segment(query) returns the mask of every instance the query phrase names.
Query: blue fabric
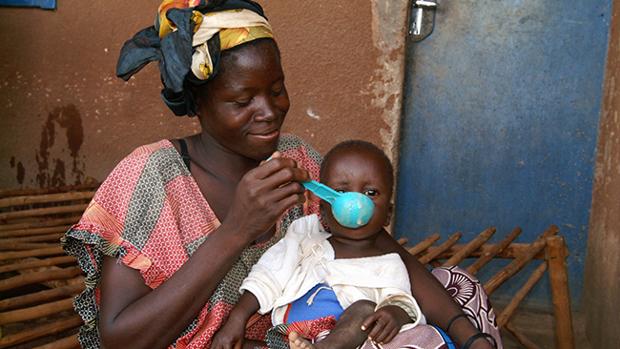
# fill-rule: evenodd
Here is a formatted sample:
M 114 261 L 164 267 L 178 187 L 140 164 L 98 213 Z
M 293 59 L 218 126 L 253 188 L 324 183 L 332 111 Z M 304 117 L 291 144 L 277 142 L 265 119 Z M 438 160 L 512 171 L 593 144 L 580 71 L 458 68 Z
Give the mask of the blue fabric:
M 45 9 L 56 9 L 56 0 L 0 0 L 0 6 L 7 6 L 30 7 L 39 7 Z
M 434 327 L 435 327 L 442 337 L 448 349 L 457 349 L 456 345 L 454 343 L 447 333 L 442 329 L 439 327 L 435 325 L 431 325 Z
M 289 305 L 288 314 L 286 321 L 288 323 L 315 319 L 332 315 L 338 320 L 344 309 L 340 305 L 334 292 L 331 288 L 327 289 L 322 289 L 317 292 L 320 287 L 330 287 L 325 284 L 318 284 L 305 294 L 305 295 L 294 301 Z M 311 305 L 307 304 L 308 299 L 316 293 Z

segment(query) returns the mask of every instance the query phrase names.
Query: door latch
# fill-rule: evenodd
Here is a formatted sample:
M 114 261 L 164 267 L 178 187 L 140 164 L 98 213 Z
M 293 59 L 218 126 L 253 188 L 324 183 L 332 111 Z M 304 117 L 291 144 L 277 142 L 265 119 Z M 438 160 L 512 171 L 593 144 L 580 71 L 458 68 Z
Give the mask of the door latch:
M 411 5 L 410 16 L 412 17 L 409 29 L 409 34 L 415 43 L 424 39 L 432 33 L 434 24 L 435 9 L 437 6 L 437 2 L 429 0 L 412 0 Z

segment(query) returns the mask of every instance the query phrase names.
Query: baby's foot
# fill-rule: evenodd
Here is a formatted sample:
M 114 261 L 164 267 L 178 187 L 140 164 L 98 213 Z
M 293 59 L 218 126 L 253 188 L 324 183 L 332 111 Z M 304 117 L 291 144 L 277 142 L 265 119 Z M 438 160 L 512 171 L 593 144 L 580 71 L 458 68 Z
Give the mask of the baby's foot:
M 296 332 L 291 332 L 289 335 L 289 345 L 291 349 L 315 349 L 315 346 L 311 343 L 302 337 Z

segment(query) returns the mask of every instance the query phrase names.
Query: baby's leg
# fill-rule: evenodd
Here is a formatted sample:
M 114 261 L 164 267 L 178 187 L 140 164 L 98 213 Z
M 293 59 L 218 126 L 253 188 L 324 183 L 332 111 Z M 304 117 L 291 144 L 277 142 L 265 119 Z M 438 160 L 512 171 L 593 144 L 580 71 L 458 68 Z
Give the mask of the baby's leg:
M 367 334 L 361 330 L 361 326 L 365 318 L 374 312 L 376 304 L 369 301 L 357 301 L 347 308 L 342 314 L 335 327 L 325 339 L 320 342 L 313 344 L 302 338 L 296 333 L 289 334 L 289 344 L 292 349 L 344 349 L 355 348 L 364 343 L 367 338 Z

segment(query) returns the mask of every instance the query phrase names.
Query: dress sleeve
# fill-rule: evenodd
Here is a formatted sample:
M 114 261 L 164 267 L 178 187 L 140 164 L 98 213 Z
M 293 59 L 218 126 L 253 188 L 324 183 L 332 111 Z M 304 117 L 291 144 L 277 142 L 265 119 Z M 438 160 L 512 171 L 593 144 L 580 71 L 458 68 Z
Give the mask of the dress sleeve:
M 137 149 L 131 154 L 120 162 L 100 186 L 78 223 L 72 226 L 61 239 L 61 243 L 66 253 L 77 258 L 78 264 L 85 274 L 85 290 L 76 297 L 74 304 L 76 311 L 82 318 L 85 324 L 81 331 L 80 340 L 84 343 L 98 343 L 97 322 L 99 307 L 98 303 L 99 299 L 98 285 L 101 275 L 101 267 L 105 255 L 116 258 L 125 265 L 141 271 L 148 269 L 151 265 L 150 259 L 139 250 L 137 241 L 131 241 L 122 235 L 126 227 L 127 212 L 136 187 L 147 163 L 152 150 L 148 145 Z

